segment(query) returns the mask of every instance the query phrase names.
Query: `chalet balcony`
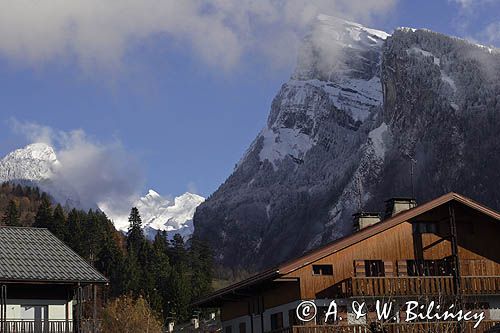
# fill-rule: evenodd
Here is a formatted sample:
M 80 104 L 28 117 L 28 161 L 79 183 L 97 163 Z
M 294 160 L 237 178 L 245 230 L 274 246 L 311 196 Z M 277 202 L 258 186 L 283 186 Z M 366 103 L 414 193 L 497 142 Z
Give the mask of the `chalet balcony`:
M 96 322 L 95 327 L 93 321 L 81 321 L 79 330 L 77 327 L 72 321 L 58 320 L 41 321 L 35 320 L 8 320 L 4 322 L 0 322 L 0 332 L 3 333 L 77 333 L 101 333 L 100 322 Z
M 453 277 L 449 276 L 413 276 L 411 277 L 353 277 L 340 282 L 334 286 L 332 291 L 335 297 L 341 298 L 374 296 L 397 297 L 425 296 L 454 295 L 454 284 Z M 500 295 L 500 276 L 465 276 L 461 278 L 461 293 L 464 295 Z
M 477 328 L 473 327 L 475 323 L 471 322 L 463 322 L 460 324 L 456 322 L 432 322 L 410 323 L 382 323 L 375 332 L 371 328 L 370 325 L 317 325 L 295 326 L 274 331 L 271 333 L 370 333 L 374 332 L 392 333 L 410 333 L 433 332 L 456 332 L 460 325 L 462 333 L 491 332 L 498 332 L 496 330 L 500 322 L 496 321 L 482 321 Z

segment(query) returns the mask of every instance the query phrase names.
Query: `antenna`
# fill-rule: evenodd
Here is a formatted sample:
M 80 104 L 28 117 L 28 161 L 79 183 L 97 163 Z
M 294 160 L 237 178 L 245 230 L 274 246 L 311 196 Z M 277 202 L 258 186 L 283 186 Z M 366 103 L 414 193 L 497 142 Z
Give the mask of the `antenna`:
M 417 162 L 409 153 L 405 153 L 405 156 L 408 157 L 410 164 L 410 172 L 411 190 L 411 198 L 414 199 L 415 199 L 414 186 L 414 178 L 413 180 L 414 172 L 414 164 L 418 163 Z

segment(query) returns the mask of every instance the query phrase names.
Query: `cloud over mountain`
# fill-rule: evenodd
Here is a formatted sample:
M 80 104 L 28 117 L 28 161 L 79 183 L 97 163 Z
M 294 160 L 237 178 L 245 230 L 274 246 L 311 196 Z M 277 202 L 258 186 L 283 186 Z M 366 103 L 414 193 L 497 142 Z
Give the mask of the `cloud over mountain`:
M 71 187 L 78 194 L 78 198 L 82 207 L 95 207 L 96 203 L 105 202 L 110 207 L 117 210 L 128 210 L 133 200 L 138 197 L 143 184 L 144 176 L 138 163 L 130 153 L 126 151 L 121 143 L 117 140 L 105 143 L 99 142 L 91 138 L 81 129 L 70 131 L 60 131 L 35 123 L 21 122 L 14 119 L 10 121 L 13 131 L 25 136 L 28 141 L 44 143 L 54 147 L 59 165 L 52 170 L 53 174 L 51 178 L 55 188 L 66 188 Z
M 100 1 L 96 0 L 54 1 L 43 0 L 34 2 L 27 0 L 12 1 L 0 0 L 0 54 L 14 61 L 36 65 L 68 58 L 87 68 L 120 68 L 126 53 L 136 45 L 158 36 L 163 43 L 167 40 L 186 45 L 204 62 L 217 68 L 230 69 L 236 66 L 244 55 L 257 54 L 277 64 L 289 63 L 294 60 L 290 53 L 305 29 L 319 12 L 366 21 L 374 15 L 386 14 L 395 4 L 397 0 L 295 0 L 285 1 L 263 0 L 208 0 L 204 1 L 190 0 L 166 0 L 162 1 L 148 0 Z

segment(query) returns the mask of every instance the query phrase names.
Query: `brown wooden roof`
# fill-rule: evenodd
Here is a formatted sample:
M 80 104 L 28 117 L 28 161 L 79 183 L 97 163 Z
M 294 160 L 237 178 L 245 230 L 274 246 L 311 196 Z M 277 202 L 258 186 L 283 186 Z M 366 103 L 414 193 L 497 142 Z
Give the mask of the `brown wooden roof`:
M 500 222 L 500 213 L 460 194 L 450 192 L 426 203 L 405 211 L 399 213 L 378 223 L 365 228 L 353 234 L 339 239 L 313 250 L 301 256 L 285 262 L 275 267 L 252 276 L 246 279 L 219 290 L 197 301 L 195 305 L 202 306 L 226 295 L 235 294 L 240 290 L 281 277 L 327 256 L 389 229 L 404 222 L 414 220 L 425 213 L 452 201 L 457 202 L 476 211 L 488 216 Z

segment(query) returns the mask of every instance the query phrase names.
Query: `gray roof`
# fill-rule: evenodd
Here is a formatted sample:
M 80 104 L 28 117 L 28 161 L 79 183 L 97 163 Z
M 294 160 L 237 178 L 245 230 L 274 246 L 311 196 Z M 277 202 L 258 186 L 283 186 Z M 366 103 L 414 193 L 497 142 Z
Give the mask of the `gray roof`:
M 49 231 L 43 228 L 7 227 L 0 227 L 0 281 L 30 281 L 98 283 L 106 283 L 107 279 L 93 267 Z

